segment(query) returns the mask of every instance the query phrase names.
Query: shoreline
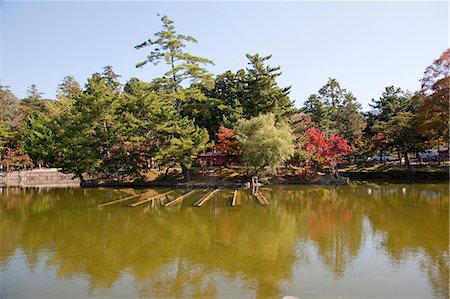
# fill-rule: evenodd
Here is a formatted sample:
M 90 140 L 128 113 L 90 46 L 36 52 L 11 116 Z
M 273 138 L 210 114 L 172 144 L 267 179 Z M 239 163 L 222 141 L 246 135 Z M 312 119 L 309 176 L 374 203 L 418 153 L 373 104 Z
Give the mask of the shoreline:
M 183 189 L 217 188 L 226 189 L 245 189 L 250 188 L 250 178 L 233 181 L 226 180 L 211 180 L 198 178 L 188 182 L 176 179 L 165 181 L 159 180 L 137 181 L 89 181 L 82 183 L 75 179 L 69 179 L 71 175 L 62 173 L 55 169 L 45 171 L 39 170 L 10 173 L 7 175 L 0 176 L 0 187 L 43 188 L 61 188 L 68 187 L 91 188 L 137 188 L 160 187 L 167 187 Z M 276 185 L 334 186 L 346 185 L 352 182 L 360 182 L 367 181 L 389 183 L 438 183 L 449 182 L 449 167 L 444 171 L 428 171 L 414 169 L 409 173 L 405 170 L 381 170 L 341 171 L 337 178 L 322 175 L 315 179 L 308 180 L 291 177 L 272 179 L 265 177 L 260 177 L 260 184 L 265 186 Z M 43 176 L 44 172 L 48 175 Z

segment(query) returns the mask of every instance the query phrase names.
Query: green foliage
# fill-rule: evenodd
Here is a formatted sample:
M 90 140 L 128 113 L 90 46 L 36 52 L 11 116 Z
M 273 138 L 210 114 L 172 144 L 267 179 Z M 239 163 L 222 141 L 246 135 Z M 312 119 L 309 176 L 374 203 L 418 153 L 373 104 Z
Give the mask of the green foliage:
M 189 169 L 198 154 L 206 148 L 209 139 L 215 139 L 217 132 L 227 137 L 235 129 L 243 154 L 243 161 L 257 171 L 266 165 L 274 167 L 293 156 L 295 142 L 297 150 L 291 162 L 311 161 L 319 155 L 305 147 L 311 127 L 320 129 L 321 134 L 335 138 L 330 144 L 334 146 L 342 139 L 350 145 L 353 153 L 360 154 L 374 148 L 381 151 L 396 149 L 400 152 L 423 149 L 426 143 L 434 138 L 439 143 L 448 139 L 449 50 L 445 51 L 425 72 L 421 89 L 412 99 L 408 93 L 392 86 L 386 88 L 379 100 L 373 100 L 373 106 L 381 113 L 363 118 L 356 98 L 335 79 L 331 79 L 305 102 L 302 113 L 298 113 L 289 97 L 290 87 L 279 87 L 277 80 L 281 74 L 280 68 L 267 65 L 271 56 L 247 55 L 249 67 L 235 72 L 227 71 L 214 77 L 204 68 L 213 61 L 186 52 L 186 44 L 198 42 L 191 36 L 177 33 L 173 21 L 162 16 L 162 29 L 151 38 L 134 48 L 150 50 L 146 58 L 135 66 L 142 67 L 149 63 L 156 65 L 162 61 L 165 66 L 165 74 L 146 83 L 132 77 L 123 87 L 111 66 L 106 66 L 102 72 L 92 74 L 84 88 L 71 76 L 66 76 L 58 87 L 56 101 L 43 99 L 35 84 L 29 88 L 27 97 L 19 102 L 8 88 L 0 85 L 0 152 L 32 158 L 76 175 L 104 173 L 111 176 L 123 171 L 138 176 L 154 161 L 160 166 L 170 167 L 180 164 L 185 178 L 189 179 Z M 221 127 L 231 128 L 229 132 L 219 131 Z M 328 147 L 335 151 L 338 147 Z
M 67 103 L 71 103 L 77 96 L 81 95 L 82 91 L 80 85 L 74 78 L 74 77 L 69 75 L 69 76 L 64 77 L 64 78 L 62 83 L 58 85 L 57 94 L 56 96 L 58 100 L 62 101 L 66 101 Z
M 400 112 L 387 121 L 377 121 L 373 129 L 377 133 L 383 137 L 384 141 L 380 146 L 380 150 L 385 150 L 387 145 L 394 148 L 400 153 L 404 153 L 406 163 L 409 167 L 409 161 L 407 153 L 411 151 L 417 151 L 423 149 L 423 142 L 426 140 L 418 133 L 418 120 L 416 115 L 411 112 Z
M 152 49 L 146 59 L 136 64 L 136 67 L 142 67 L 148 63 L 152 63 L 156 66 L 161 61 L 165 62 L 169 69 L 159 81 L 159 83 L 164 85 L 168 94 L 170 94 L 170 98 L 175 99 L 177 111 L 179 118 L 181 115 L 182 104 L 187 98 L 181 84 L 187 80 L 192 83 L 201 82 L 209 86 L 213 82 L 212 75 L 202 65 L 213 64 L 211 60 L 202 57 L 191 55 L 183 50 L 186 46 L 185 42 L 197 43 L 197 40 L 191 36 L 177 33 L 173 21 L 166 16 L 161 17 L 162 26 L 162 30 L 154 34 L 155 39 L 150 39 L 134 47 L 138 49 L 149 47 Z
M 288 160 L 294 152 L 294 137 L 289 126 L 283 122 L 276 123 L 274 114 L 270 113 L 265 115 L 261 115 L 247 120 L 243 119 L 239 121 L 236 128 L 237 138 L 243 154 L 243 161 L 248 165 L 254 167 L 256 171 L 266 166 L 275 167 L 284 161 Z
M 193 160 L 200 151 L 204 150 L 209 139 L 209 137 L 206 129 L 197 127 L 194 123 L 194 121 L 184 117 L 179 120 L 172 117 L 172 120 L 164 123 L 158 126 L 158 133 L 161 137 L 160 141 L 159 150 L 155 158 L 157 160 L 165 164 L 178 163 L 189 168 L 192 164 Z
M 0 154 L 5 148 L 9 143 L 13 142 L 14 137 L 17 136 L 20 119 L 19 110 L 19 102 L 12 92 L 9 89 L 9 87 L 0 85 Z
M 347 140 L 354 150 L 362 146 L 362 140 L 364 125 L 363 115 L 358 111 L 362 108 L 352 93 L 341 87 L 340 83 L 336 79 L 330 78 L 326 84 L 315 94 L 311 95 L 305 103 L 302 109 L 303 112 L 310 115 L 316 127 L 327 132 L 337 135 Z
M 410 94 L 392 86 L 388 86 L 385 90 L 379 100 L 373 100 L 374 103 L 372 107 L 378 109 L 379 113 L 372 117 L 372 121 L 368 125 L 368 130 L 374 137 L 374 147 L 382 153 L 389 149 L 394 149 L 401 153 L 423 150 L 425 138 L 418 132 L 417 106 L 412 100 Z M 410 161 L 406 160 L 407 164 Z
M 312 94 L 304 104 L 302 111 L 307 114 L 311 116 L 312 121 L 316 124 L 317 127 L 323 130 L 327 130 L 331 128 L 331 124 L 330 111 L 329 106 L 320 99 L 317 94 Z
M 257 54 L 253 55 L 246 54 L 249 61 L 250 68 L 240 70 L 235 73 L 228 71 L 220 75 L 216 76 L 213 89 L 201 84 L 200 89 L 206 97 L 201 100 L 188 100 L 185 107 L 185 115 L 195 119 L 197 124 L 208 129 L 211 138 L 214 138 L 215 133 L 219 130 L 220 126 L 233 127 L 239 118 L 244 118 L 248 119 L 262 114 L 273 113 L 277 120 L 287 120 L 295 111 L 293 104 L 289 98 L 289 93 L 290 87 L 284 88 L 279 87 L 276 80 L 281 74 L 280 67 L 272 67 L 265 65 L 272 56 L 262 57 Z
M 276 79 L 282 74 L 280 71 L 280 67 L 274 67 L 266 66 L 265 64 L 271 57 L 271 55 L 264 57 L 262 57 L 257 54 L 253 55 L 247 54 L 249 61 L 250 68 L 247 69 L 246 84 L 247 82 L 246 90 L 247 96 L 242 99 L 242 103 L 246 117 L 252 117 L 268 113 L 273 113 L 278 121 L 279 120 L 288 117 L 293 114 L 293 102 L 291 102 L 288 96 L 289 95 L 290 87 L 282 88 L 278 86 Z
M 53 119 L 41 112 L 38 111 L 33 113 L 26 121 L 25 132 L 22 142 L 25 150 L 32 160 L 37 161 L 41 161 L 45 163 L 51 163 L 55 161 L 54 155 L 58 153 L 59 150 L 57 142 L 57 136 L 54 135 L 57 131 Z
M 372 99 L 373 104 L 370 105 L 371 107 L 376 109 L 380 112 L 377 116 L 377 119 L 383 121 L 387 121 L 402 112 L 411 111 L 412 106 L 411 97 L 408 93 L 403 91 L 399 88 L 395 88 L 394 86 L 387 86 L 383 92 L 381 97 L 377 100 Z
M 245 96 L 244 85 L 242 76 L 244 71 L 235 74 L 230 71 L 228 71 L 215 77 L 215 81 L 214 88 L 208 88 L 204 85 L 198 86 L 199 89 L 205 96 L 200 99 L 189 99 L 184 107 L 184 115 L 195 120 L 196 124 L 201 127 L 207 128 L 210 138 L 214 139 L 216 134 L 221 126 L 225 126 L 232 127 L 239 119 L 243 117 L 243 108 L 240 100 Z
M 33 84 L 28 88 L 27 92 L 28 96 L 20 101 L 20 113 L 22 114 L 23 118 L 24 119 L 25 119 L 31 115 L 32 113 L 36 111 L 45 112 L 46 108 L 45 102 L 42 97 L 43 93 L 38 91 L 37 85 Z

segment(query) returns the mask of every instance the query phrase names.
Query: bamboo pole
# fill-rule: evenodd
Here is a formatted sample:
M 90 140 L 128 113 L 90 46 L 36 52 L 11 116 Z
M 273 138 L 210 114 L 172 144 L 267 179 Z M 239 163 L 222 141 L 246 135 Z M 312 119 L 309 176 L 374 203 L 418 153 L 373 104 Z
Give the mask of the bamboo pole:
M 130 196 L 123 198 L 107 202 L 100 204 L 96 207 L 101 207 L 114 204 L 117 203 L 125 201 L 136 197 L 144 195 L 153 191 L 148 191 L 146 192 L 145 192 L 131 196 Z
M 142 201 L 139 201 L 130 205 L 130 207 L 135 207 L 137 206 L 145 203 L 156 199 L 163 196 L 171 193 L 175 191 L 173 190 L 168 192 L 167 192 L 154 196 Z
M 267 206 L 268 204 L 269 206 L 269 202 L 264 195 L 263 196 L 261 192 L 258 192 L 259 196 L 263 199 Z
M 197 202 L 194 204 L 200 207 L 216 192 L 220 189 L 217 188 L 213 190 L 203 197 Z
M 174 200 L 171 201 L 164 205 L 166 207 L 173 205 L 179 202 L 180 202 L 186 198 L 190 196 L 194 193 L 198 191 L 199 190 L 195 189 L 191 191 L 183 195 L 182 195 Z
M 234 193 L 231 205 L 234 207 L 236 204 L 236 202 L 238 194 L 238 190 L 234 190 Z
M 265 198 L 260 192 L 257 192 L 254 196 L 258 201 L 261 205 L 269 205 L 269 203 Z
M 202 190 L 202 193 L 205 193 L 206 191 L 206 195 L 204 195 L 198 200 L 194 203 L 194 206 L 196 206 L 203 200 L 205 196 L 209 195 L 210 192 L 214 190 L 210 188 L 205 188 L 207 189 Z

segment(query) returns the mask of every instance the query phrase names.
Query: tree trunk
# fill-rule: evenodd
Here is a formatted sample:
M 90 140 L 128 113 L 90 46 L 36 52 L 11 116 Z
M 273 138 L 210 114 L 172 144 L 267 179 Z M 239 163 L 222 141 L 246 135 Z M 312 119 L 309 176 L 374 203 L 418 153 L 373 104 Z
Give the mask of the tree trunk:
M 438 165 L 442 164 L 441 163 L 441 158 L 440 147 L 440 143 L 438 138 L 437 148 L 438 154 Z
M 404 152 L 405 160 L 405 164 L 407 167 L 407 180 L 410 181 L 411 179 L 411 169 L 410 162 L 407 151 Z
M 165 172 L 162 180 L 164 181 L 167 177 L 169 171 L 171 167 L 167 167 L 167 168 Z
M 82 173 L 78 173 L 77 175 L 80 180 L 80 186 L 83 186 L 86 182 L 84 178 Z
M 402 165 L 402 158 L 400 150 L 397 150 L 397 152 L 399 160 L 400 165 Z
M 190 181 L 190 177 L 188 168 L 183 164 L 181 164 L 182 171 L 184 179 L 185 182 L 189 182 Z
M 382 151 L 380 157 L 380 158 L 383 162 L 383 165 L 386 165 L 387 161 L 386 160 L 386 156 Z

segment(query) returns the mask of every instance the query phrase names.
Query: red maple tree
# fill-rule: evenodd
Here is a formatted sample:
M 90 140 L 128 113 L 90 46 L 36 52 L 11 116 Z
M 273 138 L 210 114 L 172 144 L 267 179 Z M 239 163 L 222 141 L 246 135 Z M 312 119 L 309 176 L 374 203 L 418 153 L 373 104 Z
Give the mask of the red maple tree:
M 26 154 L 24 153 L 23 149 L 19 148 L 15 148 L 17 149 L 7 149 L 5 154 L 4 154 L 0 163 L 5 164 L 8 168 L 10 171 L 10 167 L 22 168 L 24 167 L 31 166 L 33 162 L 31 158 Z
M 321 166 L 323 165 L 330 167 L 330 171 L 333 175 L 336 174 L 338 165 L 344 162 L 343 157 L 351 153 L 352 151 L 348 141 L 331 133 L 328 137 L 323 131 L 315 128 L 309 128 L 306 132 L 307 139 L 304 145 L 306 151 L 313 153 L 312 157 L 313 161 Z
M 240 151 L 238 142 L 236 138 L 237 137 L 236 132 L 232 129 L 221 126 L 218 133 L 216 133 L 217 137 L 218 143 L 216 146 L 216 150 L 221 153 L 223 154 L 234 155 L 239 155 Z

